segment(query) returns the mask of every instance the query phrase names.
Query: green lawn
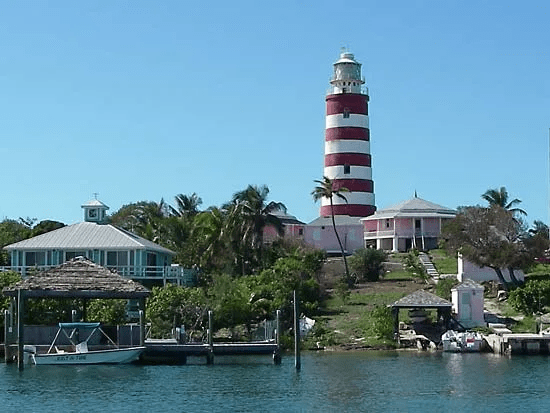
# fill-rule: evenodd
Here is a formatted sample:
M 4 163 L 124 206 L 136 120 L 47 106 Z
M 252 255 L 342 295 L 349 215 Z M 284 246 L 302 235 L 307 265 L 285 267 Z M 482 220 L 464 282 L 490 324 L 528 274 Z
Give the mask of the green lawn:
M 446 251 L 439 249 L 429 251 L 429 255 L 431 259 L 439 274 L 458 274 L 458 262 L 457 257 L 447 255 Z

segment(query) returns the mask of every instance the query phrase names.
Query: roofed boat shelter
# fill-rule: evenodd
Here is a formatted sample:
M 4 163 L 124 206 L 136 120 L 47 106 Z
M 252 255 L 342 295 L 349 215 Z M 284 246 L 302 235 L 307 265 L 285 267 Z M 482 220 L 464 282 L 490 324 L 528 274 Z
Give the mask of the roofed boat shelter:
M 24 339 L 23 318 L 25 310 L 24 305 L 26 298 L 78 298 L 84 300 L 83 318 L 85 319 L 85 304 L 88 299 L 138 299 L 140 312 L 141 345 L 144 341 L 144 323 L 145 299 L 149 296 L 150 291 L 138 283 L 122 276 L 83 257 L 78 257 L 58 266 L 29 277 L 9 287 L 4 288 L 3 294 L 14 298 L 16 302 L 17 322 L 18 358 L 19 369 L 23 368 L 23 343 Z
M 452 303 L 438 296 L 423 290 L 418 290 L 398 300 L 391 305 L 392 313 L 394 321 L 394 337 L 399 338 L 399 311 L 401 308 L 412 309 L 437 309 L 438 319 L 443 318 L 444 325 L 448 326 L 451 317 L 452 309 Z

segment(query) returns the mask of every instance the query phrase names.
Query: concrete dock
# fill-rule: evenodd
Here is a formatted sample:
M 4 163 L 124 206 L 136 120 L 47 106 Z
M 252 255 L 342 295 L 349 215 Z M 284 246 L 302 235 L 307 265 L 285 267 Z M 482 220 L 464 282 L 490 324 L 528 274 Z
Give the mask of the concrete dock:
M 546 355 L 550 354 L 550 335 L 546 335 L 530 333 L 502 333 L 500 334 L 492 334 L 484 336 L 487 343 L 494 353 L 499 354 L 508 354 L 512 355 L 523 354 L 542 354 Z

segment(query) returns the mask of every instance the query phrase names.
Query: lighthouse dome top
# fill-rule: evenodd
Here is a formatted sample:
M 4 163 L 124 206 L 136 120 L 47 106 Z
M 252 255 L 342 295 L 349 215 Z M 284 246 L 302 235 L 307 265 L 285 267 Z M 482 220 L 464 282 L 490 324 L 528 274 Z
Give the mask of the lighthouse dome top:
M 347 63 L 351 63 L 358 64 L 354 57 L 354 54 L 349 52 L 343 52 L 340 54 L 340 58 L 333 64 Z

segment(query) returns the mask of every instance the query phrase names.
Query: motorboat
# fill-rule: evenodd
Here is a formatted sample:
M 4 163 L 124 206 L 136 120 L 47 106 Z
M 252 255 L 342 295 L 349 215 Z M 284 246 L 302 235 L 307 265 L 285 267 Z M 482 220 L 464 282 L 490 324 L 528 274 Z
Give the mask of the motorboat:
M 449 352 L 477 352 L 481 351 L 483 343 L 483 338 L 480 333 L 470 331 L 462 332 L 458 332 L 451 330 L 449 330 L 442 335 L 443 350 Z
M 72 323 L 59 323 L 59 328 L 53 341 L 46 353 L 37 353 L 35 348 L 31 348 L 27 345 L 30 356 L 32 362 L 37 365 L 71 365 L 94 364 L 111 364 L 130 363 L 139 359 L 140 354 L 146 349 L 142 346 L 134 347 L 120 347 L 115 343 L 111 339 L 101 328 L 100 323 L 93 323 L 76 322 Z M 88 344 L 91 338 L 98 335 L 96 334 L 101 334 L 106 337 L 110 347 L 99 349 L 89 349 Z M 69 348 L 74 351 L 66 351 L 66 346 L 62 346 L 58 344 L 60 336 L 66 338 L 70 343 Z M 80 340 L 80 336 L 86 336 L 85 340 Z

